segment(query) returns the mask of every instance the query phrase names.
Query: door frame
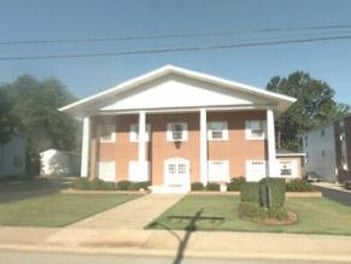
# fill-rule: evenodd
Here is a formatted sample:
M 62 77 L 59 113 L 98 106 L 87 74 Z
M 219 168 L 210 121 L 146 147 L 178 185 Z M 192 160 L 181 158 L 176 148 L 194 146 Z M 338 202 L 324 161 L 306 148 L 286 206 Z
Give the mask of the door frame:
M 179 192 L 181 193 L 190 191 L 190 185 L 191 187 L 190 180 L 190 160 L 180 157 L 172 157 L 165 160 L 164 161 L 164 188 L 166 192 Z M 175 164 L 175 171 L 174 175 L 169 173 L 169 165 L 171 164 Z M 185 173 L 179 173 L 180 168 L 179 165 L 185 165 Z M 177 177 L 179 180 L 179 182 L 170 179 L 170 177 Z

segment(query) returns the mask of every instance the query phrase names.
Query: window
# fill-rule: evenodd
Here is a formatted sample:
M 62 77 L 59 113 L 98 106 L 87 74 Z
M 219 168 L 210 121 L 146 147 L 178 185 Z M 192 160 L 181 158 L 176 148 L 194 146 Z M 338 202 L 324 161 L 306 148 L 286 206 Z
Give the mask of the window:
M 321 137 L 324 137 L 325 135 L 325 130 L 323 128 L 321 131 Z
M 283 177 L 287 177 L 292 176 L 292 162 L 290 161 L 280 161 L 280 175 Z
M 266 177 L 267 169 L 266 161 L 262 160 L 247 160 L 246 163 L 246 180 L 249 181 L 254 181 L 256 182 Z
M 98 178 L 104 181 L 111 182 L 115 182 L 116 180 L 116 175 L 115 162 L 113 161 L 103 161 L 98 163 Z
M 283 177 L 296 177 L 298 176 L 297 171 L 297 161 L 295 160 L 279 160 L 279 164 L 280 176 Z
M 129 181 L 136 182 L 148 181 L 149 180 L 150 172 L 150 165 L 149 161 L 144 161 L 146 162 L 141 163 L 138 161 L 129 161 Z
M 139 138 L 139 125 L 137 124 L 132 124 L 130 127 L 130 142 L 138 142 Z M 145 140 L 146 142 L 150 141 L 150 134 L 151 128 L 150 124 L 147 124 L 145 130 Z
M 208 139 L 211 140 L 228 140 L 228 126 L 227 122 L 209 122 L 208 125 Z
M 167 126 L 167 141 L 187 141 L 188 139 L 187 123 L 169 123 Z
M 115 142 L 116 138 L 116 134 L 115 131 L 116 129 L 114 125 L 106 124 L 104 124 L 99 126 L 99 134 L 100 142 Z
M 251 120 L 245 122 L 246 134 L 246 139 L 253 140 L 261 139 L 265 139 L 266 122 L 262 120 Z
M 214 160 L 208 162 L 208 170 L 209 168 L 208 175 L 209 179 L 207 179 L 211 182 L 229 182 L 229 161 L 227 160 Z

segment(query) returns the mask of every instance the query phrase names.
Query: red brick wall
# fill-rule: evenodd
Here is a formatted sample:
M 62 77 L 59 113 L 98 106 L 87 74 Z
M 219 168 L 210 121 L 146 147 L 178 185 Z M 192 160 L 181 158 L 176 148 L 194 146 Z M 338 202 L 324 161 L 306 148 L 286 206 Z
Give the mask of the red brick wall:
M 164 161 L 169 158 L 178 157 L 190 160 L 190 169 L 191 181 L 200 181 L 200 163 L 199 156 L 200 142 L 199 121 L 200 115 L 197 111 L 193 113 L 146 114 L 146 122 L 151 125 L 151 130 L 150 141 L 147 145 L 147 159 L 150 161 L 152 181 L 154 185 L 163 185 Z M 243 112 L 207 112 L 207 121 L 227 121 L 228 125 L 229 141 L 208 141 L 208 156 L 209 160 L 230 160 L 230 177 L 237 177 L 245 175 L 245 160 L 256 159 L 262 160 L 266 159 L 266 140 L 245 140 L 245 120 L 265 120 L 266 115 L 264 111 L 247 111 Z M 97 120 L 93 119 L 92 126 L 91 155 L 91 171 L 97 170 L 93 161 L 116 161 L 117 180 L 127 180 L 129 172 L 129 160 L 138 160 L 138 142 L 130 142 L 129 136 L 130 130 L 130 124 L 138 124 L 138 115 L 120 115 L 112 117 L 101 117 Z M 167 124 L 172 122 L 186 122 L 188 126 L 188 141 L 181 142 L 180 148 L 176 148 L 174 142 L 168 142 L 166 136 L 167 128 Z M 96 138 L 97 125 L 102 122 L 116 125 L 116 142 L 106 143 L 99 142 Z

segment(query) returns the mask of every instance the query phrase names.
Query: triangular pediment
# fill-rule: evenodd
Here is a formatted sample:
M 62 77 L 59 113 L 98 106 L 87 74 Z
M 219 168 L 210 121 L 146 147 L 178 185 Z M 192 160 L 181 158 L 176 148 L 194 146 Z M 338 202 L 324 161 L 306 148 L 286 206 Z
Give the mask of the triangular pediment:
M 59 109 L 61 111 L 66 112 L 74 116 L 87 116 L 102 113 L 100 112 L 136 111 L 152 109 L 158 110 L 195 108 L 206 107 L 210 108 L 221 107 L 254 107 L 259 106 L 263 108 L 273 108 L 277 113 L 281 113 L 297 100 L 291 97 L 267 91 L 243 84 L 227 80 L 213 76 L 169 65 L 165 66 L 120 84 L 112 88 L 70 104 Z
M 139 86 L 120 94 L 113 99 L 110 98 L 108 104 L 101 107 L 99 111 L 114 111 L 140 109 L 155 109 L 178 108 L 187 108 L 213 106 L 227 106 L 250 105 L 266 104 L 271 102 L 255 95 L 216 85 L 202 81 L 192 79 L 175 74 L 171 74 Z

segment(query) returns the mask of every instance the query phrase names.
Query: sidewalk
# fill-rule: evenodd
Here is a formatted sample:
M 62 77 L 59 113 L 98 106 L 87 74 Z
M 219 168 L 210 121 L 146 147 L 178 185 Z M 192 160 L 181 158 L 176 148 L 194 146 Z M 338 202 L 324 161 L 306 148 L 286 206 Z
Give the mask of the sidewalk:
M 184 256 L 234 258 L 242 257 L 257 258 L 308 259 L 315 260 L 338 260 L 351 263 L 351 236 L 304 235 L 267 233 L 214 232 L 205 232 L 201 231 L 193 232 L 166 230 L 144 230 L 143 227 L 150 222 L 166 209 L 181 199 L 183 195 L 161 195 L 151 194 L 129 202 L 63 228 L 46 228 L 0 227 L 0 249 L 42 251 L 115 254 L 173 256 L 177 259 L 182 259 Z
M 351 263 L 351 237 L 345 236 L 305 235 L 261 233 L 217 232 L 199 232 L 187 233 L 183 231 L 143 230 L 119 230 L 95 229 L 91 230 L 85 229 L 70 229 L 71 234 L 64 237 L 60 235 L 60 239 L 56 236 L 63 230 L 57 229 L 57 233 L 48 232 L 39 228 L 13 228 L 9 229 L 1 228 L 0 233 L 0 249 L 55 252 L 95 253 L 114 254 L 169 256 L 182 256 L 236 258 L 266 258 L 322 260 L 336 260 Z M 18 239 L 21 241 L 4 241 L 2 236 L 7 235 L 20 237 L 31 237 L 35 235 L 38 239 Z

